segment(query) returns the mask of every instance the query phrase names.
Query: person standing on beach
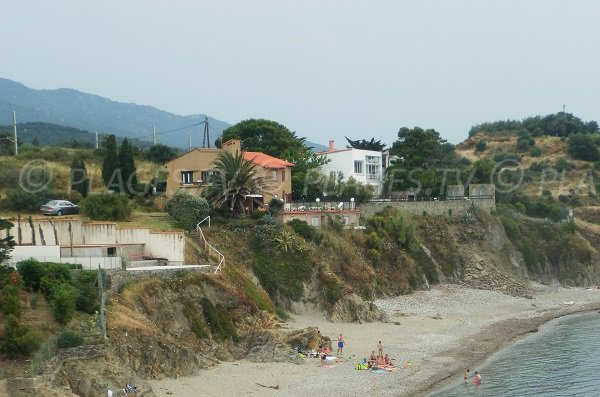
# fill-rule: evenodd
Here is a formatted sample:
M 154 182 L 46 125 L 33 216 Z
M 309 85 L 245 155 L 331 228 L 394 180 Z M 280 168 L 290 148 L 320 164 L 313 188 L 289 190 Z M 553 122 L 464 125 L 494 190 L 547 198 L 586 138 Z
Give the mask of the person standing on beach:
M 382 341 L 380 340 L 377 345 L 378 351 L 378 356 L 382 356 L 384 355 L 383 352 L 383 347 L 384 349 Z
M 468 378 L 470 370 L 471 369 L 467 368 L 464 374 L 464 382 L 467 383 Z
M 341 333 L 338 338 L 337 351 L 337 355 L 340 356 L 343 354 L 343 349 L 345 345 L 345 342 Z

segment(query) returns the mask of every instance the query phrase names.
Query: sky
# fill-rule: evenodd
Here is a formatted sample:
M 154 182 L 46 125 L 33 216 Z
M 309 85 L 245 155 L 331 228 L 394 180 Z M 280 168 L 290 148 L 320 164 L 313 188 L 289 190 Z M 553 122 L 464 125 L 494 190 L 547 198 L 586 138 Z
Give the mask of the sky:
M 585 120 L 599 120 L 600 66 L 600 2 L 594 0 L 548 1 L 525 1 L 449 0 L 445 1 L 267 0 L 206 1 L 198 0 L 18 0 L 2 4 L 0 77 L 14 80 L 36 89 L 71 88 L 121 101 L 147 105 L 182 115 L 204 113 L 232 124 L 248 118 L 264 118 L 277 121 L 311 141 L 325 144 L 330 138 L 343 147 L 345 135 L 352 139 L 377 138 L 391 145 L 400 127 L 434 128 L 448 141 L 457 143 L 465 139 L 471 126 L 483 122 L 554 113 L 565 109 Z

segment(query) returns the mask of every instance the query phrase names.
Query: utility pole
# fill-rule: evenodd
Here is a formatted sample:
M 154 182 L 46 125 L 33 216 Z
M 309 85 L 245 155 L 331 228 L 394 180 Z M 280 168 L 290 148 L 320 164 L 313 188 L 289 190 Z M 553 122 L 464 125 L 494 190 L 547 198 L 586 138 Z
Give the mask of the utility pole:
M 191 135 L 188 135 L 188 146 L 190 152 L 192 149 L 192 139 Z
M 210 148 L 209 126 L 207 116 L 205 116 L 204 127 L 203 147 L 204 148 Z
M 14 138 L 15 152 L 15 156 L 19 155 L 18 154 L 18 149 L 17 132 L 16 115 L 16 111 L 13 111 L 13 124 Z
M 96 149 L 99 149 L 98 131 L 95 131 L 95 145 Z
M 153 126 L 153 145 L 156 145 L 156 128 L 157 127 Z

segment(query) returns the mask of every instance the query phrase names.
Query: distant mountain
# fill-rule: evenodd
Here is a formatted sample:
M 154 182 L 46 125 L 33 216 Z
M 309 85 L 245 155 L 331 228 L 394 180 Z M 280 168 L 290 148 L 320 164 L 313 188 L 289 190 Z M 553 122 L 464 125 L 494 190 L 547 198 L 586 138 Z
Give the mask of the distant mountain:
M 98 131 L 104 134 L 114 134 L 121 137 L 136 138 L 151 142 L 153 126 L 157 128 L 157 142 L 183 148 L 188 147 L 188 135 L 192 134 L 192 146 L 198 146 L 202 144 L 204 125 L 197 125 L 205 120 L 205 114 L 183 116 L 174 114 L 152 107 L 114 101 L 100 96 L 85 93 L 70 89 L 40 90 L 31 89 L 20 83 L 0 78 L 0 125 L 12 125 L 12 111 L 17 111 L 17 123 L 38 122 L 49 123 L 73 127 L 91 132 Z M 208 116 L 211 147 L 215 140 L 229 124 Z
M 305 141 L 305 146 L 312 148 L 312 151 L 315 152 L 320 152 L 327 151 L 328 149 L 328 147 L 324 145 L 316 143 L 309 141 Z

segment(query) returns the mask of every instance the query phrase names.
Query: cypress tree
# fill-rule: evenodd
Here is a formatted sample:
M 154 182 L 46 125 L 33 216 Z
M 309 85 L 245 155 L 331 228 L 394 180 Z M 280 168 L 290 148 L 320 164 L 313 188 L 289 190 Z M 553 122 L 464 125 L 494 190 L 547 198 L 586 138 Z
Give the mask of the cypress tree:
M 75 158 L 71 164 L 70 177 L 70 181 L 71 189 L 74 190 L 79 191 L 84 198 L 87 197 L 89 186 L 89 180 L 86 169 L 85 164 L 81 159 Z
M 137 179 L 136 171 L 132 147 L 127 138 L 125 138 L 122 143 L 118 156 L 118 163 L 121 170 L 121 174 L 123 179 L 124 190 L 129 193 L 132 194 L 136 193 Z
M 119 166 L 117 159 L 117 149 L 116 138 L 114 135 L 110 135 L 105 139 L 105 144 L 104 157 L 102 167 L 102 176 L 105 186 L 109 187 L 109 183 L 111 183 L 111 179 L 115 171 Z M 115 181 L 118 183 L 120 181 Z

